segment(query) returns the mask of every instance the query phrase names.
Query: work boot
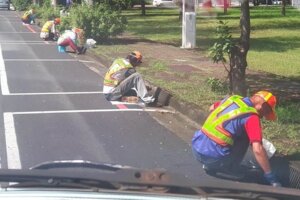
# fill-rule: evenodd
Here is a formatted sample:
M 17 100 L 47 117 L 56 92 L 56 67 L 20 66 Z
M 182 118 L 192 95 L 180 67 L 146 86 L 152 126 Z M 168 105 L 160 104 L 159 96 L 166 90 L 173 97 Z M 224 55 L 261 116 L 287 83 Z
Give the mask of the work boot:
M 133 103 L 137 103 L 139 100 L 140 99 L 136 96 L 123 96 L 121 99 L 122 102 Z

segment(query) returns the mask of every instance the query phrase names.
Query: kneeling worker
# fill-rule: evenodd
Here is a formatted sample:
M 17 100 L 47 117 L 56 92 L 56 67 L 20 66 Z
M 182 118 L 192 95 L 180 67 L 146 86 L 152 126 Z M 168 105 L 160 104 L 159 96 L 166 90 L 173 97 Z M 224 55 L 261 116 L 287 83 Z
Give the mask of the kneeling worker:
M 61 21 L 60 18 L 56 18 L 53 20 L 47 21 L 43 26 L 40 34 L 40 38 L 44 39 L 45 40 L 56 40 L 58 35 L 58 32 L 56 26 L 60 24 Z
M 35 22 L 35 11 L 33 8 L 25 12 L 21 18 L 22 22 L 25 24 L 34 24 Z
M 142 77 L 135 69 L 142 61 L 142 57 L 141 53 L 137 51 L 133 51 L 125 58 L 120 58 L 116 59 L 110 67 L 106 74 L 104 79 L 103 92 L 105 96 L 108 101 L 128 101 L 125 96 L 133 96 L 132 91 L 137 96 L 136 99 L 137 102 L 139 97 L 146 105 L 154 104 L 155 98 L 148 93 L 147 88 L 144 81 Z
M 65 47 L 69 46 L 73 49 L 75 53 L 80 54 L 84 54 L 86 50 L 86 47 L 84 46 L 86 41 L 85 42 L 85 37 L 84 30 L 79 28 L 74 28 L 71 30 L 66 30 L 58 39 L 57 44 L 60 46 Z
M 204 168 L 208 173 L 221 171 L 228 173 L 241 171 L 240 165 L 242 160 L 250 145 L 256 160 L 264 173 L 264 177 L 269 184 L 275 186 L 281 186 L 276 176 L 272 171 L 266 151 L 263 146 L 262 141 L 262 131 L 259 119 L 263 117 L 268 120 L 275 120 L 276 118 L 275 108 L 276 102 L 276 97 L 271 93 L 267 91 L 259 91 L 251 97 L 243 97 L 236 95 L 231 96 L 226 98 L 221 101 L 217 102 L 210 107 L 211 112 L 201 129 L 196 132 L 192 140 L 192 149 L 196 159 L 202 163 Z

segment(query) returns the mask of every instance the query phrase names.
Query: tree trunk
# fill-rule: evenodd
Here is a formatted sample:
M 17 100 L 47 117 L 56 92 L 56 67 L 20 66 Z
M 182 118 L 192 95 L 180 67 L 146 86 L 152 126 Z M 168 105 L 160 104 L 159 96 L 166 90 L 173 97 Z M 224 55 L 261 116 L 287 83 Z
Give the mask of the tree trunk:
M 230 86 L 230 91 L 235 94 L 238 94 L 244 96 L 246 95 L 247 89 L 245 78 L 245 74 L 247 65 L 246 56 L 248 56 L 244 53 L 243 48 L 239 46 L 235 46 L 232 51 L 230 61 L 230 70 L 229 74 Z
M 284 16 L 286 16 L 286 0 L 282 0 L 282 7 L 281 14 Z
M 245 78 L 246 69 L 247 65 L 247 54 L 249 49 L 250 37 L 250 19 L 249 4 L 249 0 L 244 0 L 246 1 L 242 1 L 241 6 L 240 26 L 241 32 L 239 42 L 233 49 L 231 53 L 230 60 L 230 72 L 229 76 L 230 82 L 230 88 L 232 93 L 237 94 L 243 95 L 245 96 L 247 92 L 247 88 Z
M 142 16 L 145 16 L 146 14 L 145 0 L 141 0 L 141 6 L 142 12 Z

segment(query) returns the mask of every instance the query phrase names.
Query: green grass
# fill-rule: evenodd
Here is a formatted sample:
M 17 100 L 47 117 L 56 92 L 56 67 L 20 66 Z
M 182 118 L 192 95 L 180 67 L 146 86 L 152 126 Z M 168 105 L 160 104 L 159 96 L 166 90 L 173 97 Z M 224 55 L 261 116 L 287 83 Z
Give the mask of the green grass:
M 300 11 L 291 7 L 287 7 L 286 17 L 282 16 L 280 12 L 280 7 L 267 6 L 269 7 L 256 7 L 250 9 L 251 21 L 251 35 L 250 50 L 248 56 L 248 64 L 250 69 L 257 69 L 283 76 L 300 78 L 300 67 L 299 63 L 300 59 L 300 37 L 299 31 L 300 23 Z M 181 22 L 178 17 L 179 9 L 148 9 L 145 16 L 140 16 L 140 10 L 130 10 L 123 12 L 128 18 L 128 31 L 133 34 L 142 38 L 159 42 L 162 42 L 179 46 L 181 45 Z M 240 33 L 239 26 L 239 20 L 240 12 L 239 8 L 233 8 L 228 10 L 228 15 L 224 15 L 221 11 L 216 11 L 216 17 L 210 18 L 205 17 L 203 11 L 199 12 L 197 16 L 197 46 L 206 54 L 209 47 L 214 43 L 215 35 L 215 30 L 218 20 L 223 20 L 228 22 L 228 26 L 231 28 L 234 38 L 238 38 Z

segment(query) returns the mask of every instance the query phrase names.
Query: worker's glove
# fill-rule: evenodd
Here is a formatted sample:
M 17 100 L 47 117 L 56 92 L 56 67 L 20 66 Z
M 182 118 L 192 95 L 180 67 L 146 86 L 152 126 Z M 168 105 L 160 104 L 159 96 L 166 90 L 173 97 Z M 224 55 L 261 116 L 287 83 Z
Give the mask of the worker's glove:
M 264 177 L 268 182 L 268 183 L 274 187 L 280 187 L 282 186 L 273 172 L 268 172 L 270 173 L 266 173 L 265 172 Z

